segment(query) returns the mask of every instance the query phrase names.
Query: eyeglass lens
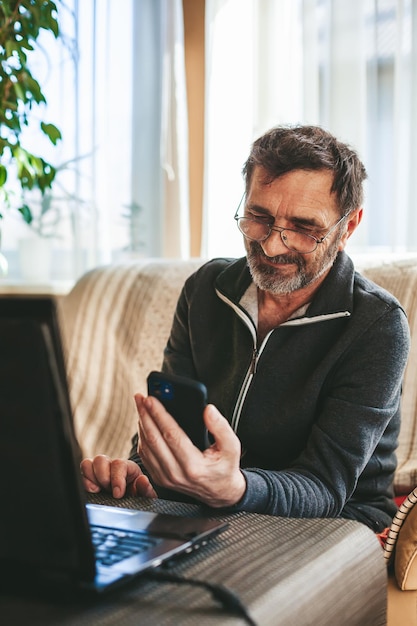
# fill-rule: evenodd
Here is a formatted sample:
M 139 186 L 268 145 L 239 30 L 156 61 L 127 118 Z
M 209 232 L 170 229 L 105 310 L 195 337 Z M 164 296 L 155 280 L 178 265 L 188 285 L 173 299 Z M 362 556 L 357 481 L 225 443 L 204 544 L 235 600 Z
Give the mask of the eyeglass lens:
M 282 241 L 287 248 L 294 251 L 302 253 L 306 253 L 314 251 L 317 247 L 317 243 L 316 239 L 309 235 L 296 231 L 287 229 L 280 231 Z M 272 230 L 269 224 L 265 223 L 249 218 L 238 218 L 237 222 L 239 229 L 246 238 L 260 242 L 268 238 Z

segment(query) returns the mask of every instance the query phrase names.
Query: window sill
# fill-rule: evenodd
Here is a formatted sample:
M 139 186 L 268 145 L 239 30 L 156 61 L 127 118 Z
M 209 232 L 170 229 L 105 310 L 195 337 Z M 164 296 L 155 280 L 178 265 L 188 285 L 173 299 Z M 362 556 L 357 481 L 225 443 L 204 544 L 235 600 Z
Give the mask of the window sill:
M 43 295 L 64 296 L 70 291 L 73 285 L 73 281 L 54 281 L 46 283 L 38 283 L 7 279 L 0 279 L 0 295 L 11 295 L 13 294 L 22 295 L 26 294 L 31 295 Z

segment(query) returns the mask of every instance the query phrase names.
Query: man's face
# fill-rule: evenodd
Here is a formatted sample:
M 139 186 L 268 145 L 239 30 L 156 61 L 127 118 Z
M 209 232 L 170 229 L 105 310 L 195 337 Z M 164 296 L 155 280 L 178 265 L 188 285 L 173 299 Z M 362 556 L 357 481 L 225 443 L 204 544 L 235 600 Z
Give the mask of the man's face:
M 331 190 L 334 175 L 328 170 L 313 171 L 295 170 L 287 173 L 265 185 L 265 173 L 259 166 L 254 172 L 244 211 L 246 217 L 266 219 L 272 226 L 299 230 L 319 238 L 323 237 L 340 218 L 335 195 Z M 259 242 L 244 240 L 250 272 L 255 283 L 260 289 L 276 294 L 288 294 L 312 284 L 329 271 L 339 250 L 344 248 L 348 236 L 340 233 L 346 231 L 346 226 L 343 221 L 341 226 L 336 228 L 312 253 L 303 254 L 289 250 L 283 243 L 279 232 L 273 231 L 265 241 Z

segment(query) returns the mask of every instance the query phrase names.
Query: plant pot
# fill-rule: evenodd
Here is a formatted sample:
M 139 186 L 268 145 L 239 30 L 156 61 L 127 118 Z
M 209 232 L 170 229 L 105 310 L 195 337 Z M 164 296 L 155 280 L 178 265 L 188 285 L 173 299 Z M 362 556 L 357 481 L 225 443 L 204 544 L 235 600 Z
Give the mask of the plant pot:
M 51 267 L 52 243 L 50 239 L 38 237 L 19 239 L 19 260 L 21 277 L 23 281 L 33 283 L 46 283 L 50 281 Z

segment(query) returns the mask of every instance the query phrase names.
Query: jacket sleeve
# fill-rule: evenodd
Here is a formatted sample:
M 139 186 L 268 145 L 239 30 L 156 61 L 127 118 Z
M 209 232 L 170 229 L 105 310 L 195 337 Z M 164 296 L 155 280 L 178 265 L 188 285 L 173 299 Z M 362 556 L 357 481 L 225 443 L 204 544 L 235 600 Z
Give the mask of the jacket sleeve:
M 364 329 L 337 364 L 324 390 L 320 412 L 304 449 L 291 466 L 284 470 L 278 471 L 250 468 L 243 470 L 247 483 L 246 494 L 233 509 L 295 517 L 334 517 L 340 515 L 344 507 L 352 496 L 360 503 L 371 502 L 375 494 L 388 493 L 395 467 L 395 454 L 400 406 L 402 380 L 410 344 L 409 328 L 404 312 L 399 308 L 389 308 L 386 313 Z M 385 479 L 386 485 L 380 488 Z

